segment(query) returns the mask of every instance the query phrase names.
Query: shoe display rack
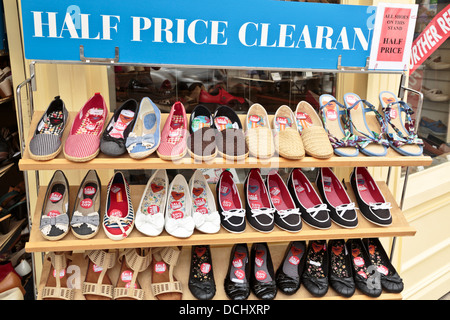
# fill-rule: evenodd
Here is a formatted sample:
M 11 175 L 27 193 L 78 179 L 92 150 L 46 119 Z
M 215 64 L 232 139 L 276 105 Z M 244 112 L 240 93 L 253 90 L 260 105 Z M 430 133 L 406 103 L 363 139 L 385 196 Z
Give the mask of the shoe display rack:
M 46 186 L 37 186 L 38 197 L 35 208 L 29 208 L 29 219 L 31 227 L 30 239 L 26 246 L 26 252 L 72 251 L 79 250 L 141 248 L 148 247 L 184 246 L 183 255 L 177 268 L 181 274 L 189 272 L 189 246 L 194 245 L 207 244 L 212 246 L 212 253 L 217 261 L 228 260 L 227 254 L 234 243 L 266 242 L 273 248 L 274 263 L 282 259 L 283 249 L 277 250 L 277 246 L 285 247 L 286 242 L 298 240 L 322 240 L 370 237 L 414 236 L 416 231 L 407 221 L 401 210 L 402 202 L 398 206 L 385 181 L 377 182 L 386 200 L 392 204 L 393 224 L 388 227 L 376 226 L 368 221 L 359 213 L 359 226 L 353 229 L 343 228 L 333 223 L 331 228 L 327 230 L 315 229 L 305 224 L 300 232 L 292 233 L 276 228 L 270 233 L 259 232 L 248 226 L 243 233 L 234 234 L 222 229 L 217 234 L 204 234 L 196 231 L 189 238 L 181 239 L 171 236 L 165 231 L 158 237 L 143 236 L 135 227 L 128 238 L 118 241 L 109 240 L 102 228 L 94 238 L 87 240 L 79 240 L 71 233 L 57 241 L 50 241 L 43 238 L 39 230 L 39 222 Z M 403 156 L 390 149 L 385 157 L 372 157 L 361 155 L 354 157 L 345 157 L 333 156 L 325 161 L 308 156 L 300 160 L 290 160 L 275 156 L 269 159 L 258 159 L 251 156 L 241 161 L 226 160 L 218 156 L 210 162 L 204 162 L 193 159 L 188 155 L 177 161 L 162 160 L 155 154 L 143 160 L 132 159 L 127 154 L 115 158 L 100 154 L 91 161 L 80 163 L 67 160 L 62 153 L 52 160 L 46 161 L 34 161 L 30 156 L 27 147 L 32 136 L 24 137 L 21 98 L 21 89 L 27 88 L 32 117 L 30 128 L 35 127 L 43 112 L 33 112 L 33 103 L 34 61 L 30 67 L 32 76 L 17 87 L 17 97 L 19 113 L 19 124 L 22 135 L 22 158 L 19 163 L 19 168 L 24 171 L 54 170 L 67 170 L 94 169 L 98 170 L 165 169 L 230 168 L 291 168 L 314 167 L 361 167 L 426 166 L 432 163 L 429 156 Z M 131 185 L 131 198 L 133 207 L 137 208 L 145 185 Z M 216 298 L 226 298 L 221 285 L 226 272 L 225 265 L 220 266 L 219 270 L 215 270 L 217 287 L 222 289 Z M 302 288 L 298 293 L 289 299 L 307 299 L 314 298 Z M 401 299 L 401 294 L 384 293 L 379 299 Z M 70 186 L 71 209 L 75 199 L 78 186 Z M 366 70 L 347 70 L 340 68 L 328 72 L 370 72 Z M 332 299 L 341 298 L 331 290 L 323 299 Z M 347 191 L 352 200 L 356 202 L 351 186 L 347 183 Z M 366 299 L 367 297 L 361 294 L 354 294 L 353 299 Z M 70 127 L 76 113 L 70 113 L 68 127 Z M 106 198 L 106 185 L 102 189 L 102 203 Z M 186 285 L 184 299 L 191 299 Z M 404 181 L 402 203 L 406 188 L 407 176 Z M 63 142 L 67 138 L 69 129 L 64 131 Z M 187 282 L 187 277 L 180 275 L 179 280 Z M 243 200 L 243 185 L 238 185 Z M 163 114 L 161 124 L 163 126 L 167 116 Z M 115 62 L 102 62 L 107 66 Z M 408 89 L 402 86 L 400 92 Z M 38 222 L 31 225 L 31 221 Z M 43 272 L 47 272 L 44 265 Z

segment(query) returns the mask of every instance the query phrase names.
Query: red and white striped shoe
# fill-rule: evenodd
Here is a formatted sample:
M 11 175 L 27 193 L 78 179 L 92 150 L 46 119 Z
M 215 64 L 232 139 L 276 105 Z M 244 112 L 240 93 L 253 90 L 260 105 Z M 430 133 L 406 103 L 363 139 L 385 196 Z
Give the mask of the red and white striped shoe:
M 122 240 L 129 236 L 134 226 L 134 212 L 131 200 L 129 186 L 122 172 L 121 171 L 115 173 L 109 183 L 107 191 L 107 195 L 104 218 L 103 219 L 103 227 L 106 234 L 111 240 Z
M 108 113 L 105 101 L 100 93 L 95 93 L 95 95 L 89 99 L 83 107 L 78 113 L 74 120 L 68 137 L 65 142 L 64 149 L 64 154 L 66 159 L 76 162 L 85 162 L 91 160 L 97 156 L 99 152 L 101 134 L 102 134 Z

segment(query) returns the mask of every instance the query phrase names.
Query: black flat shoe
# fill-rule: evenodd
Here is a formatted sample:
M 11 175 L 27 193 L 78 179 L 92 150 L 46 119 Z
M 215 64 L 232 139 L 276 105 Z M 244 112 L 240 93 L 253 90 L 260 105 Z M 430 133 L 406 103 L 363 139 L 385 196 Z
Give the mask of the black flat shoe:
M 328 262 L 327 245 L 325 240 L 313 240 L 309 242 L 307 253 L 305 270 L 302 275 L 302 282 L 307 290 L 313 295 L 317 297 L 323 296 L 327 293 L 328 289 Z
M 251 227 L 258 231 L 266 233 L 270 232 L 274 229 L 275 221 L 274 214 L 275 210 L 270 202 L 269 195 L 261 175 L 259 169 L 251 169 L 246 178 L 244 184 L 244 190 L 246 214 L 247 220 Z
M 300 277 L 303 272 L 305 264 L 306 256 L 306 241 L 294 241 L 289 244 L 287 248 L 282 262 L 276 272 L 276 283 L 279 290 L 285 294 L 291 295 L 297 292 L 301 284 Z
M 356 203 L 352 202 L 345 189 L 345 187 L 339 180 L 332 170 L 332 169 L 324 167 L 319 169 L 316 181 L 316 185 L 323 200 L 328 206 L 330 216 L 331 220 L 340 226 L 346 228 L 355 228 L 358 224 L 358 219 L 355 204 Z
M 251 288 L 254 294 L 260 299 L 267 300 L 271 300 L 275 298 L 277 290 L 273 265 L 269 249 L 266 243 L 256 243 L 252 245 L 251 254 L 251 273 L 250 282 Z
M 296 207 L 300 209 L 302 220 L 314 228 L 323 229 L 329 229 L 331 226 L 331 221 L 327 204 L 323 202 L 313 187 L 308 179 L 299 168 L 295 168 L 291 172 L 288 179 L 287 184 L 290 193 L 296 205 Z
M 358 205 L 360 211 L 365 218 L 376 225 L 383 226 L 390 226 L 392 223 L 392 216 L 390 210 L 392 208 L 391 203 L 385 201 L 384 197 L 373 178 L 365 167 L 355 167 L 350 176 L 350 180 Z
M 248 249 L 247 244 L 243 243 L 241 244 L 235 244 L 231 251 L 229 265 L 227 275 L 224 281 L 224 286 L 225 292 L 228 297 L 233 300 L 243 300 L 247 299 L 250 293 L 250 283 L 249 279 L 250 275 L 249 252 Z
M 216 292 L 211 254 L 210 249 L 208 245 L 200 245 L 198 246 L 192 246 L 191 255 L 191 264 L 189 281 L 188 286 L 191 292 L 197 299 L 202 300 L 208 300 L 213 298 Z
M 380 278 L 375 271 L 375 266 L 371 263 L 369 255 L 361 239 L 349 239 L 347 242 L 347 248 L 350 250 L 352 255 L 351 260 L 353 269 L 353 273 L 356 287 L 360 290 L 365 294 L 371 297 L 377 297 L 381 295 L 382 291 L 381 283 Z
M 366 239 L 362 239 L 364 244 L 368 250 L 371 261 L 372 264 L 376 266 L 377 270 L 381 276 L 381 283 L 382 287 L 387 291 L 395 293 L 399 293 L 403 290 L 404 286 L 403 280 L 398 274 L 396 270 L 391 263 L 385 251 L 378 238 L 370 238 Z
M 329 278 L 330 285 L 336 292 L 345 297 L 350 297 L 354 294 L 355 290 L 355 284 L 351 267 L 350 255 L 348 249 L 347 251 L 345 240 L 341 239 L 337 240 L 330 240 L 328 243 L 328 247 L 330 266 L 329 271 L 330 273 Z

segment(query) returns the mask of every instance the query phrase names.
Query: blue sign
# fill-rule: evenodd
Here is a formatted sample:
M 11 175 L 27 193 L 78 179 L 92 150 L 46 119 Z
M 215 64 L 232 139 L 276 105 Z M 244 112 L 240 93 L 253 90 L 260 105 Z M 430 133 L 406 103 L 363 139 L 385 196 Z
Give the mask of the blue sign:
M 147 1 L 129 0 L 87 1 L 22 0 L 23 32 L 26 58 L 31 60 L 80 61 L 80 46 L 84 46 L 84 56 L 95 58 L 114 58 L 115 47 L 119 48 L 119 63 L 170 65 L 288 69 L 336 69 L 339 54 L 343 66 L 364 67 L 370 51 L 376 7 L 368 6 L 275 1 L 271 0 L 229 0 L 225 1 L 189 0 L 157 0 Z

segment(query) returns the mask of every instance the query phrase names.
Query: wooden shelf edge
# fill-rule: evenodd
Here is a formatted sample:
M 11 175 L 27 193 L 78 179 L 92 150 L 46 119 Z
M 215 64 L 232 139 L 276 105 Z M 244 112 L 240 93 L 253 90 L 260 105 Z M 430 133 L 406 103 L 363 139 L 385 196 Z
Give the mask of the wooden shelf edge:
M 415 236 L 416 229 L 410 226 L 394 199 L 387 186 L 384 182 L 376 182 L 385 197 L 386 201 L 391 203 L 393 207 L 391 211 L 393 218 L 392 226 L 386 227 L 377 226 L 366 220 L 358 211 L 358 227 L 351 229 L 344 228 L 332 223 L 332 228 L 325 230 L 314 229 L 303 222 L 303 228 L 299 232 L 293 233 L 279 229 L 276 225 L 272 232 L 264 233 L 254 230 L 248 223 L 245 232 L 236 234 L 228 232 L 222 228 L 217 234 L 204 234 L 196 230 L 191 237 L 182 239 L 171 236 L 164 231 L 161 235 L 154 237 L 145 236 L 135 227 L 128 238 L 118 241 L 110 240 L 105 234 L 101 226 L 98 234 L 91 239 L 83 240 L 77 239 L 70 231 L 63 239 L 56 241 L 49 241 L 42 237 L 39 230 L 40 209 L 35 210 L 33 221 L 37 221 L 32 228 L 29 242 L 24 246 L 27 252 L 61 251 L 130 248 L 153 247 L 208 244 L 213 246 L 230 245 L 237 243 L 271 242 L 272 243 L 299 240 L 320 240 L 378 237 L 409 236 Z M 131 191 L 132 201 L 135 211 L 140 201 L 145 185 L 131 185 Z M 347 191 L 351 199 L 355 200 L 351 185 L 347 184 Z M 42 208 L 43 196 L 40 195 L 36 208 Z M 243 186 L 238 185 L 242 201 L 244 201 Z M 102 188 L 102 202 L 106 199 L 106 188 Z M 46 187 L 40 187 L 39 195 L 45 194 Z M 71 187 L 71 195 L 77 192 L 78 187 Z M 69 207 L 73 208 L 74 196 Z M 213 190 L 215 196 L 214 185 L 209 185 Z

